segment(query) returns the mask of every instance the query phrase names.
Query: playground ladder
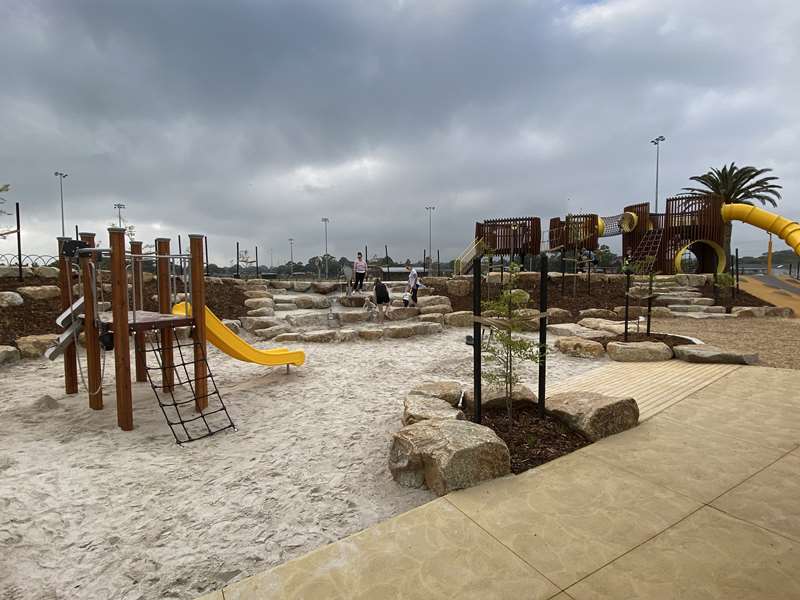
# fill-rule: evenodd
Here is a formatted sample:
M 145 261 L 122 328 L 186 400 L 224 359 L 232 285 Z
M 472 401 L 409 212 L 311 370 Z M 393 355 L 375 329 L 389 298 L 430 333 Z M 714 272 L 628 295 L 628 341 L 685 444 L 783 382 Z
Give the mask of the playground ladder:
M 188 340 L 180 340 L 174 326 L 169 328 L 172 332 L 173 364 L 171 368 L 173 376 L 172 385 L 166 385 L 162 361 L 161 336 L 156 332 L 148 332 L 148 346 L 138 351 L 153 354 L 156 358 L 154 365 L 148 360 L 146 370 L 148 379 L 161 409 L 178 445 L 198 440 L 228 429 L 236 430 L 217 387 L 204 351 L 201 358 L 206 368 L 207 392 L 204 397 L 198 397 L 195 390 L 194 359 L 194 351 L 203 346 L 194 341 L 194 325 Z M 195 409 L 197 401 L 207 399 L 207 407 L 200 412 Z
M 483 239 L 481 238 L 476 238 L 455 261 L 454 266 L 454 271 L 456 275 L 468 274 L 472 267 L 472 262 L 482 245 Z
M 643 275 L 652 273 L 655 267 L 656 262 L 663 235 L 663 229 L 654 229 L 646 232 L 634 251 L 631 257 L 630 261 L 637 275 Z

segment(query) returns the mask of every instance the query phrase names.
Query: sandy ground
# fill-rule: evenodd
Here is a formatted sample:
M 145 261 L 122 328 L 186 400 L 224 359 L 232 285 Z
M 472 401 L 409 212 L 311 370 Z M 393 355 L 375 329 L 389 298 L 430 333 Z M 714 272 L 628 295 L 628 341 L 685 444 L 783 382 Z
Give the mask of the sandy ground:
M 107 365 L 106 410 L 91 411 L 85 394 L 64 397 L 61 362 L 27 361 L 0 369 L 0 599 L 122 598 L 170 598 L 189 599 L 285 561 L 431 500 L 431 492 L 400 487 L 394 483 L 386 465 L 391 434 L 399 429 L 403 395 L 415 383 L 443 377 L 471 381 L 471 349 L 464 344 L 464 328 L 435 336 L 369 343 L 362 342 L 307 346 L 307 364 L 287 375 L 283 368 L 270 369 L 234 361 L 212 348 L 209 361 L 238 430 L 180 447 L 176 445 L 147 383 L 134 385 L 135 431 L 125 433 L 116 428 L 111 359 Z M 554 352 L 549 359 L 548 376 L 551 382 L 600 366 L 605 362 L 568 358 Z M 535 383 L 536 365 L 521 369 L 524 381 Z
M 673 318 L 653 320 L 653 330 L 697 337 L 706 343 L 741 352 L 754 352 L 759 354 L 760 364 L 767 366 L 783 368 L 800 369 L 800 319 L 758 318 L 705 319 Z

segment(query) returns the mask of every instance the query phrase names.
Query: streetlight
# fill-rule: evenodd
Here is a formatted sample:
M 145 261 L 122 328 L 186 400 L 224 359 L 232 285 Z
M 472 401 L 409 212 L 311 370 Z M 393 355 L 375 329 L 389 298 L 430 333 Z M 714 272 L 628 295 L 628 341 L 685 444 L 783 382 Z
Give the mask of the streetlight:
M 69 176 L 67 174 L 62 172 L 56 171 L 53 175 L 59 177 L 60 189 L 61 216 L 62 233 L 62 237 L 65 237 L 64 211 L 63 190 L 63 179 Z
M 655 213 L 658 213 L 658 190 L 659 168 L 659 157 L 660 143 L 667 139 L 662 135 L 661 135 L 651 140 L 651 143 L 655 145 L 657 150 L 656 170 L 655 191 Z
M 293 276 L 293 246 L 294 238 L 288 238 L 288 239 L 290 246 L 290 276 Z
M 125 204 L 121 203 L 115 203 L 114 206 L 114 210 L 115 208 L 118 212 L 118 223 L 119 228 L 122 228 L 122 223 L 121 210 L 125 209 L 127 208 Z
M 432 234 L 431 236 L 432 228 L 432 211 L 434 211 L 436 207 L 434 206 L 426 206 L 425 208 L 428 213 L 429 219 L 429 242 L 428 255 L 430 263 L 432 264 Z M 422 266 L 425 267 L 425 265 Z
M 325 271 L 326 279 L 328 279 L 328 262 L 327 257 L 328 253 L 327 232 L 327 226 L 330 221 L 330 219 L 324 216 L 321 220 L 324 226 L 324 234 L 325 250 L 323 259 L 325 262 Z

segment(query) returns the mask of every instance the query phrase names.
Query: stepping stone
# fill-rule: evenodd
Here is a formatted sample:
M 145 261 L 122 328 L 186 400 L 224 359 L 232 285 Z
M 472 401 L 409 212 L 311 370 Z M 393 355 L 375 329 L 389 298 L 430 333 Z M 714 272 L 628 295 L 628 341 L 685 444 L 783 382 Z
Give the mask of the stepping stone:
M 639 409 L 635 400 L 631 397 L 612 397 L 597 393 L 584 391 L 558 393 L 547 398 L 547 411 L 573 429 L 578 431 L 592 441 L 596 441 L 603 438 L 629 429 L 637 425 L 639 416 Z
M 661 342 L 652 342 L 644 341 L 642 342 L 609 342 L 606 347 L 607 353 L 612 360 L 623 362 L 652 362 L 670 360 L 673 356 L 672 350 L 665 344 Z
M 686 362 L 697 363 L 713 363 L 732 364 L 753 365 L 758 363 L 758 354 L 753 353 L 749 354 L 723 350 L 715 346 L 704 344 L 695 345 L 694 344 L 673 346 L 673 350 L 675 357 Z
M 427 396 L 416 394 L 408 394 L 404 400 L 404 410 L 402 421 L 404 425 L 410 425 L 421 421 L 433 419 L 447 419 L 464 420 L 465 416 L 463 412 L 444 400 L 431 396 Z
M 566 355 L 583 358 L 600 358 L 606 353 L 603 345 L 599 342 L 575 336 L 569 336 L 558 339 L 555 345 L 557 349 Z

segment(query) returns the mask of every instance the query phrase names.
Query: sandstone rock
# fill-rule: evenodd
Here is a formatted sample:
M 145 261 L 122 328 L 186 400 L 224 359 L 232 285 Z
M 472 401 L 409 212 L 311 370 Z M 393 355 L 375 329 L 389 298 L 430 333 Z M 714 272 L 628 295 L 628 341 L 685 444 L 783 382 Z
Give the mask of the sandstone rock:
M 292 286 L 295 291 L 304 292 L 308 291 L 311 287 L 311 282 L 307 281 L 294 281 Z
M 285 303 L 275 304 L 274 311 L 292 311 L 297 309 L 297 304 L 293 303 Z
M 412 324 L 416 335 L 428 335 L 440 333 L 443 331 L 443 327 L 440 323 L 419 322 Z
M 311 314 L 289 315 L 286 316 L 286 321 L 296 328 L 317 327 L 328 327 L 333 322 L 337 315 L 330 313 L 313 313 Z M 333 315 L 334 319 L 329 318 Z
M 441 313 L 428 313 L 422 314 L 418 319 L 422 322 L 426 322 L 444 324 L 444 315 Z
M 673 313 L 668 307 L 662 306 L 651 306 L 651 318 L 670 318 L 674 317 Z M 647 316 L 647 307 L 646 306 L 631 305 L 628 312 L 629 320 Z M 624 306 L 619 306 L 615 308 L 614 316 L 624 320 L 625 314 Z
M 593 329 L 610 332 L 610 333 L 619 334 L 624 332 L 624 323 L 620 323 L 619 321 L 613 321 L 595 318 L 585 318 L 578 321 L 578 325 L 591 329 Z
M 425 276 L 424 281 L 425 285 L 436 290 L 445 290 L 447 285 L 448 278 L 439 276 Z
M 556 348 L 566 355 L 583 358 L 600 358 L 605 354 L 605 350 L 602 344 L 599 342 L 584 338 L 575 336 L 559 338 L 555 344 Z
M 639 416 L 639 409 L 635 400 L 630 397 L 612 397 L 592 392 L 579 391 L 556 394 L 547 398 L 547 408 L 548 412 L 585 436 L 593 442 L 603 438 L 627 430 L 637 425 Z
M 2 291 L 0 294 L 0 308 L 5 308 L 14 306 L 18 306 L 23 305 L 24 301 L 22 296 L 16 292 L 12 291 Z
M 733 314 L 740 318 L 745 317 L 743 318 L 766 317 L 766 307 L 740 307 L 736 306 L 731 308 L 731 314 Z
M 58 334 L 42 334 L 40 335 L 33 335 L 17 338 L 15 342 L 20 354 L 24 358 L 37 358 L 43 356 L 45 351 L 51 346 L 55 344 L 58 338 Z
M 431 288 L 427 287 L 420 287 L 418 290 L 418 299 L 425 297 L 433 296 L 434 292 Z
M 512 289 L 510 292 L 513 301 L 519 305 L 523 305 L 527 304 L 530 300 L 530 294 L 526 291 L 522 289 Z
M 735 364 L 753 365 L 758 363 L 758 354 L 753 353 L 747 354 L 723 350 L 715 346 L 704 344 L 688 344 L 684 345 L 673 346 L 673 351 L 677 359 L 694 363 L 712 363 Z
M 461 297 L 470 295 L 472 290 L 472 283 L 468 280 L 451 279 L 447 281 L 446 287 L 448 295 L 453 296 Z
M 598 340 L 611 337 L 616 337 L 615 333 L 587 328 L 581 325 L 573 323 L 563 323 L 563 324 L 548 325 L 548 332 L 554 335 L 560 336 L 577 337 L 592 340 Z
M 521 308 L 514 311 L 514 315 L 520 320 L 520 326 L 523 331 L 534 332 L 539 330 L 541 321 L 538 317 L 539 313 L 538 309 Z
M 451 380 L 442 380 L 438 381 L 424 382 L 416 385 L 409 393 L 424 396 L 429 396 L 443 400 L 453 406 L 457 405 L 462 396 L 463 391 L 463 387 L 460 382 Z
M 572 315 L 570 311 L 565 309 L 557 308 L 548 308 L 548 324 L 554 324 L 568 322 L 572 320 Z
M 224 283 L 222 278 L 218 277 L 205 277 L 204 279 L 206 284 L 211 285 L 218 284 L 218 285 Z
M 645 341 L 641 342 L 609 342 L 606 347 L 609 357 L 613 360 L 623 362 L 651 362 L 668 360 L 672 358 L 673 354 L 671 349 L 665 344 L 661 342 L 652 342 Z
M 273 308 L 264 307 L 262 308 L 258 308 L 247 311 L 246 315 L 250 317 L 270 317 L 274 316 L 275 312 Z
M 510 472 L 510 456 L 507 446 L 491 429 L 465 420 L 447 419 L 433 419 L 409 425 L 394 435 L 389 461 L 389 467 L 395 480 L 402 485 L 410 487 L 428 487 L 440 496 L 455 490 L 469 487 L 486 480 L 506 475 Z
M 457 311 L 445 315 L 445 322 L 448 326 L 455 327 L 473 327 L 473 313 L 470 311 Z
M 491 285 L 503 285 L 508 283 L 510 279 L 510 275 L 507 270 L 502 272 L 498 271 L 492 271 L 486 274 L 486 282 Z
M 421 315 L 434 314 L 448 314 L 453 312 L 452 306 L 450 304 L 442 305 L 430 305 L 419 309 Z
M 395 325 L 384 327 L 384 338 L 406 338 L 414 336 L 416 332 L 413 324 L 404 324 L 400 325 Z
M 273 295 L 266 291 L 248 289 L 250 290 L 243 292 L 246 298 L 262 298 L 273 299 Z
M 295 305 L 300 309 L 310 309 L 315 307 L 315 303 L 313 298 L 309 296 L 299 296 L 295 298 Z
M 481 405 L 483 409 L 506 408 L 506 393 L 504 387 L 491 385 L 492 386 L 482 386 L 481 391 Z M 532 388 L 524 384 L 519 384 L 513 387 L 512 398 L 512 406 L 525 406 L 536 405 L 538 401 L 537 395 Z M 465 407 L 469 410 L 473 410 L 474 400 L 474 389 L 471 385 L 465 391 L 464 397 Z
M 708 282 L 708 277 L 703 274 L 676 274 L 674 277 L 674 281 L 677 285 L 694 287 L 703 286 Z
M 363 307 L 365 300 L 364 296 L 353 295 L 351 296 L 343 296 L 338 298 L 338 303 L 342 306 L 350 308 L 354 308 Z
M 336 313 L 338 317 L 339 322 L 343 324 L 351 324 L 355 323 L 366 322 L 369 318 L 369 314 L 365 311 L 355 311 L 351 312 L 342 312 Z
M 283 323 L 264 328 L 254 329 L 253 334 L 262 339 L 272 339 L 281 334 L 290 332 L 290 328 L 287 324 Z
M 523 288 L 531 289 L 535 285 L 537 285 L 540 280 L 540 273 L 536 272 L 520 272 L 517 276 L 517 283 Z
M 436 295 L 428 295 L 430 296 L 420 297 L 418 301 L 418 306 L 420 309 L 431 306 L 438 305 L 450 305 L 451 303 L 450 299 L 446 296 Z
M 591 308 L 578 311 L 581 318 L 595 318 L 608 319 L 613 320 L 617 318 L 617 313 L 611 310 L 599 308 Z
M 285 333 L 282 333 L 274 337 L 273 341 L 277 343 L 288 342 L 296 342 L 300 341 L 302 334 L 297 332 L 289 332 Z
M 251 309 L 256 309 L 263 308 L 274 309 L 275 304 L 273 300 L 269 298 L 251 298 L 244 301 L 244 306 Z
M 246 285 L 251 288 L 258 286 L 262 286 L 269 287 L 269 280 L 261 278 L 254 278 L 246 280 Z
M 465 419 L 464 413 L 447 402 L 441 399 L 435 397 L 416 394 L 408 394 L 404 401 L 404 410 L 402 421 L 404 425 L 410 425 L 421 421 L 433 419 L 452 419 L 461 420 Z
M 410 319 L 419 315 L 419 309 L 414 307 L 408 306 L 410 307 L 390 307 L 386 312 L 387 320 L 394 321 Z
M 222 319 L 223 324 L 234 333 L 238 334 L 240 330 L 241 324 L 240 320 Z
M 337 336 L 337 330 L 321 330 L 317 331 L 313 331 L 304 333 L 300 337 L 303 342 L 321 343 L 326 343 L 335 341 Z
M 675 313 L 696 313 L 719 314 L 726 314 L 726 309 L 722 306 L 692 305 L 673 305 L 668 306 L 669 310 Z
M 313 304 L 313 308 L 318 309 L 323 309 L 331 307 L 331 301 L 327 297 L 321 296 L 313 296 L 312 299 Z
M 373 329 L 362 329 L 358 331 L 358 335 L 361 339 L 369 341 L 380 340 L 383 336 L 385 332 L 381 329 Z
M 6 364 L 18 361 L 20 358 L 20 351 L 16 348 L 12 346 L 0 346 L 0 364 Z
M 59 276 L 59 269 L 55 267 L 42 266 L 40 267 L 33 267 L 32 270 L 34 276 L 39 277 L 45 279 L 57 279 Z
M 391 307 L 396 307 L 400 308 L 404 307 L 404 303 L 401 299 L 397 298 L 398 299 L 393 299 L 390 304 Z
M 284 321 L 269 316 L 255 317 L 248 316 L 240 318 L 241 326 L 245 331 L 253 331 L 257 329 L 263 329 L 273 327 L 279 325 L 284 324 Z
M 775 317 L 790 318 L 794 317 L 794 310 L 790 307 L 785 307 L 776 306 L 772 307 L 766 307 L 765 316 L 770 317 Z
M 18 277 L 19 271 L 17 266 L 0 266 L 0 278 L 14 278 Z M 23 267 L 22 272 L 23 277 L 29 277 L 33 275 L 32 269 L 29 267 Z
M 337 334 L 337 342 L 348 342 L 357 340 L 359 336 L 357 331 L 352 329 L 340 329 Z
M 278 289 L 288 290 L 289 289 L 293 289 L 293 285 L 291 281 L 281 280 L 271 280 L 270 283 L 270 287 Z
M 60 291 L 58 286 L 52 285 L 46 285 L 44 286 L 24 286 L 17 288 L 17 292 L 26 298 L 33 300 L 46 300 L 60 297 Z
M 334 292 L 338 290 L 340 286 L 337 282 L 317 281 L 311 283 L 311 288 L 316 292 L 322 294 L 328 294 Z
M 276 304 L 294 304 L 298 296 L 294 295 L 283 295 L 280 294 L 273 296 L 273 302 Z

